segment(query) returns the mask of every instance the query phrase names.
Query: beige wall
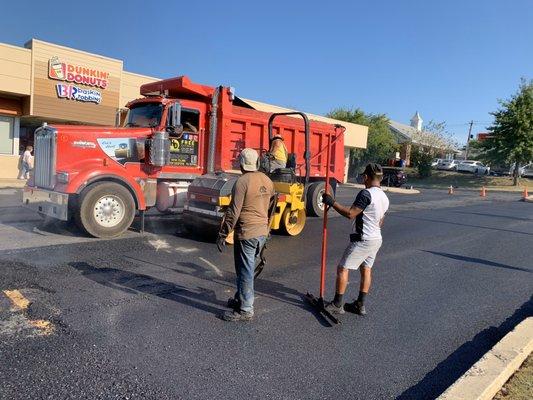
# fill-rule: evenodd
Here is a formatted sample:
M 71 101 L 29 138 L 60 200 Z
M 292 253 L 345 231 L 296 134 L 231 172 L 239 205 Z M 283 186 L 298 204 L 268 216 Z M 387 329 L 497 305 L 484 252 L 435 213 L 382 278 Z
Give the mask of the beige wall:
M 144 84 L 156 81 L 161 79 L 157 78 L 151 77 L 123 71 L 122 75 L 120 93 L 120 97 L 119 106 L 123 107 L 130 101 L 142 97 L 140 94 L 140 86 Z
M 32 96 L 30 108 L 31 115 L 42 117 L 107 125 L 114 125 L 116 111 L 119 106 L 120 88 L 120 81 L 122 73 L 122 61 L 92 54 L 32 39 L 28 45 L 32 50 L 32 67 L 33 73 Z M 105 72 L 107 76 L 108 85 L 104 88 L 85 85 L 81 83 L 69 82 L 49 78 L 49 60 L 56 55 L 61 62 Z M 88 102 L 84 102 L 58 97 L 56 89 L 57 84 L 73 85 L 85 89 L 92 89 L 101 93 L 101 100 L 99 104 Z
M 15 95 L 30 95 L 31 85 L 31 50 L 20 47 L 12 46 L 0 43 L 0 92 L 4 92 L 11 93 Z
M 19 175 L 18 163 L 19 163 L 19 155 L 0 155 L 0 179 L 4 178 L 13 179 L 17 178 Z

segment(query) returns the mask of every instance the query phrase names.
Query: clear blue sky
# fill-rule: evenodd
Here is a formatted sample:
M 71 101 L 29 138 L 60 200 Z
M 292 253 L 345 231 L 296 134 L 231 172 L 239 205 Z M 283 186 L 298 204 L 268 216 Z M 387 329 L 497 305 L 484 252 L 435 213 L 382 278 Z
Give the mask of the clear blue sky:
M 240 96 L 320 114 L 324 114 L 336 107 L 359 107 L 368 112 L 385 113 L 392 119 L 407 123 L 417 109 L 425 120 L 446 121 L 459 140 L 465 141 L 468 120 L 490 121 L 489 111 L 497 109 L 497 98 L 506 98 L 516 91 L 521 77 L 533 78 L 533 0 L 361 1 L 150 1 L 72 1 L 60 3 L 19 0 L 3 3 L 0 42 L 22 45 L 32 37 L 124 60 L 124 68 L 129 71 L 163 78 L 185 74 L 200 83 L 233 85 Z M 475 126 L 474 133 L 485 129 L 482 124 Z

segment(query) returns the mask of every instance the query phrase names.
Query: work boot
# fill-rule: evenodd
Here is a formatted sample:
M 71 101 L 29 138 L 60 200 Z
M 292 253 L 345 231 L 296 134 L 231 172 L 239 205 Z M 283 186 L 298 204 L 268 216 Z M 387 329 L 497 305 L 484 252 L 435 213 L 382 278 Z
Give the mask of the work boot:
M 334 302 L 329 302 L 325 304 L 325 310 L 331 313 L 331 314 L 335 314 L 340 315 L 345 313 L 345 311 L 343 307 L 337 307 Z
M 227 307 L 229 308 L 237 311 L 240 310 L 240 302 L 237 298 L 233 297 L 231 298 L 229 298 L 227 302 Z
M 345 304 L 344 306 L 344 310 L 348 312 L 354 313 L 362 316 L 366 315 L 366 310 L 364 305 L 356 300 L 354 302 Z
M 232 311 L 227 311 L 222 314 L 222 318 L 224 321 L 233 322 L 238 322 L 251 321 L 253 317 L 253 313 L 251 312 L 234 310 Z

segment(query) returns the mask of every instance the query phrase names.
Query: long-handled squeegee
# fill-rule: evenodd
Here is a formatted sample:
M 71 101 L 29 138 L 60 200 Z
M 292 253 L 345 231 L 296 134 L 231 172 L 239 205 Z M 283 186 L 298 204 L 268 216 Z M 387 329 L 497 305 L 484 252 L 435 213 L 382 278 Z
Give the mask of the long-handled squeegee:
M 325 278 L 326 270 L 327 248 L 327 227 L 329 206 L 328 208 L 325 204 L 325 209 L 323 221 L 321 263 L 320 286 L 319 298 L 317 298 L 309 292 L 306 294 L 306 298 L 315 309 L 319 313 L 335 324 L 340 324 L 340 320 L 329 312 L 325 307 L 324 295 L 325 291 Z M 326 174 L 325 193 L 329 195 L 330 189 L 329 179 L 330 171 L 330 165 L 331 143 L 332 145 L 331 135 L 328 134 L 326 162 Z M 341 128 L 343 127 L 337 126 L 335 128 Z M 335 139 L 336 141 L 339 137 L 338 135 Z M 341 136 L 344 132 L 342 130 Z

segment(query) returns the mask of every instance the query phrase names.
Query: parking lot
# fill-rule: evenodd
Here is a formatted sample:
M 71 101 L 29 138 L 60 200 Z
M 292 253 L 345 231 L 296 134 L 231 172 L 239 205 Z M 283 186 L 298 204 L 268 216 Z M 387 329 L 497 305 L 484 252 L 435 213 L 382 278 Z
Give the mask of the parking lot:
M 448 196 L 444 191 L 428 190 L 419 195 L 390 194 L 391 206 L 384 228 L 384 245 L 375 266 L 375 285 L 369 297 L 367 317 L 345 315 L 340 326 L 330 327 L 302 301 L 306 291 L 318 292 L 321 219 L 309 219 L 303 234 L 298 237 L 273 236 L 267 251 L 268 265 L 256 284 L 256 319 L 249 324 L 228 324 L 217 318 L 234 289 L 232 252 L 218 253 L 213 243 L 188 236 L 180 229 L 179 216 L 149 216 L 144 237 L 134 230 L 119 239 L 105 241 L 87 238 L 65 223 L 43 223 L 40 218 L 17 206 L 18 191 L 1 191 L 0 230 L 4 238 L 0 260 L 0 359 L 1 398 L 123 398 L 125 392 L 131 398 L 346 398 L 434 398 L 467 369 L 521 318 L 532 313 L 531 246 L 533 234 L 533 209 L 516 194 L 492 193 L 487 199 L 467 191 Z M 350 223 L 336 216 L 330 222 L 327 286 L 328 297 L 332 296 L 336 262 L 347 241 Z M 353 187 L 340 188 L 338 198 L 348 204 L 356 192 Z M 358 278 L 353 274 L 350 295 L 357 292 Z

